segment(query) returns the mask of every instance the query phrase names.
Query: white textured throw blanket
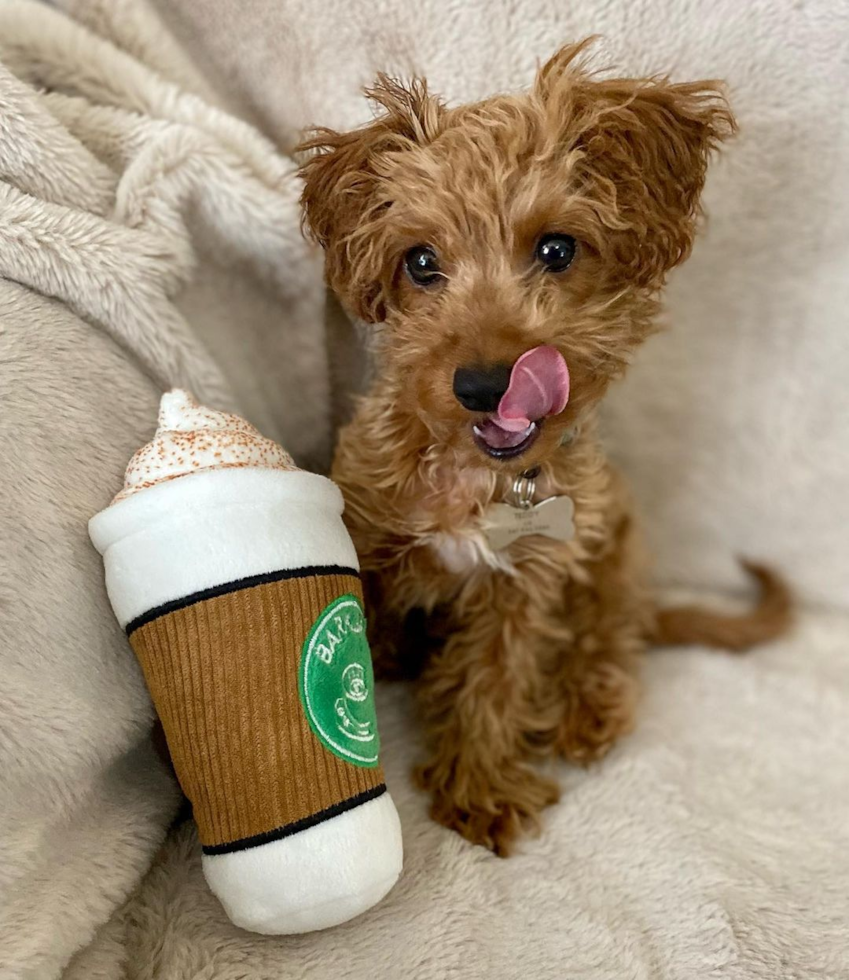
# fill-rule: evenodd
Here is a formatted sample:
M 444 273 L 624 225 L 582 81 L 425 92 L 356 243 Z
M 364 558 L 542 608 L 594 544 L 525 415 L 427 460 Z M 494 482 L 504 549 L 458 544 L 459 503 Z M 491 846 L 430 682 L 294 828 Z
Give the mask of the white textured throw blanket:
M 66 14 L 34 0 L 0 0 L 0 980 L 443 980 L 844 980 L 849 977 L 849 524 L 849 206 L 844 175 L 849 165 L 849 8 L 829 0 L 575 2 L 542 6 L 531 0 L 356 0 L 342 5 L 290 0 L 160 0 L 167 32 L 144 0 L 65 0 Z M 420 747 L 411 692 L 399 684 L 378 692 L 386 772 L 405 830 L 406 874 L 384 903 L 345 927 L 304 937 L 265 938 L 236 930 L 206 887 L 191 822 L 169 829 L 179 803 L 173 782 L 150 745 L 151 708 L 133 654 L 111 616 L 85 522 L 116 492 L 129 453 L 148 439 L 162 387 L 187 383 L 208 403 L 239 410 L 311 466 L 326 463 L 338 391 L 330 379 L 351 373 L 352 348 L 327 345 L 319 260 L 299 238 L 295 168 L 256 128 L 287 150 L 307 123 L 353 126 L 369 113 L 357 90 L 378 69 L 424 72 L 452 102 L 527 83 L 536 64 L 562 43 L 597 31 L 606 35 L 599 57 L 634 73 L 670 69 L 676 77 L 726 77 L 744 130 L 710 178 L 708 232 L 671 286 L 668 334 L 651 342 L 610 406 L 610 441 L 640 497 L 663 583 L 686 586 L 705 602 L 734 586 L 737 550 L 783 565 L 807 602 L 793 637 L 744 657 L 692 649 L 651 655 L 638 728 L 599 766 L 586 772 L 560 766 L 563 801 L 547 812 L 542 836 L 506 862 L 434 825 L 407 775 Z M 194 68 L 171 33 L 194 54 Z

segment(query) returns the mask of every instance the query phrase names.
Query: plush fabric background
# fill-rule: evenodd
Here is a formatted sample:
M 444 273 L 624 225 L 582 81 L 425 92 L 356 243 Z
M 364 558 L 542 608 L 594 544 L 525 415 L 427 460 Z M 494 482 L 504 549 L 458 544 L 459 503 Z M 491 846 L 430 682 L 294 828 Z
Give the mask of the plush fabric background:
M 849 164 L 849 5 L 831 0 L 618 0 L 539 4 L 536 0 L 416 0 L 353 0 L 343 6 L 294 0 L 157 0 L 216 81 L 284 145 L 291 145 L 304 125 L 352 126 L 370 115 L 358 89 L 380 69 L 404 75 L 421 72 L 451 103 L 480 98 L 495 91 L 528 85 L 536 64 L 566 42 L 598 32 L 598 61 L 629 73 L 669 72 L 678 79 L 726 78 L 743 131 L 711 172 L 706 198 L 711 221 L 691 260 L 673 278 L 667 307 L 671 330 L 641 351 L 631 375 L 609 402 L 610 443 L 630 477 L 646 520 L 660 582 L 729 588 L 739 585 L 734 553 L 757 555 L 785 567 L 807 599 L 849 606 L 849 388 L 844 382 L 849 364 L 849 202 L 844 180 Z
M 846 169 L 847 7 L 822 0 L 735 3 L 657 0 L 541 6 L 522 0 L 356 2 L 313 6 L 301 0 L 161 0 L 164 15 L 197 56 L 195 70 L 141 0 L 63 0 L 77 24 L 33 0 L 0 0 L 0 969 L 5 980 L 203 980 L 456 978 L 631 980 L 843 980 L 849 976 L 849 779 L 849 563 L 846 269 L 849 233 L 841 176 Z M 362 364 L 342 320 L 326 312 L 316 266 L 298 235 L 292 164 L 221 108 L 238 111 L 286 148 L 307 121 L 346 126 L 368 117 L 356 89 L 378 69 L 426 72 L 452 102 L 527 83 L 535 64 L 564 41 L 594 31 L 608 34 L 601 55 L 633 69 L 729 77 L 745 132 L 710 178 L 711 225 L 691 263 L 675 276 L 669 308 L 676 329 L 652 342 L 610 408 L 611 443 L 640 494 L 663 581 L 698 585 L 702 602 L 735 583 L 730 556 L 740 549 L 784 564 L 809 599 L 799 630 L 787 641 L 743 658 L 697 650 L 652 655 L 639 727 L 602 765 L 586 773 L 559 766 L 564 801 L 547 813 L 543 836 L 505 863 L 431 823 L 406 774 L 418 751 L 418 729 L 409 690 L 386 686 L 380 700 L 386 771 L 404 823 L 407 864 L 402 882 L 380 907 L 345 927 L 319 935 L 269 940 L 230 927 L 203 882 L 191 823 L 165 837 L 178 800 L 148 741 L 151 710 L 132 654 L 111 616 L 84 522 L 115 492 L 127 457 L 152 429 L 159 389 L 176 381 L 192 384 L 201 396 L 241 410 L 309 462 L 327 460 L 330 416 L 345 400 L 327 378 L 350 378 Z
M 140 54 L 156 51 L 154 71 L 41 3 L 4 0 L 0 4 L 0 865 L 0 977 L 53 978 L 138 884 L 179 805 L 177 788 L 149 742 L 153 712 L 137 665 L 106 601 L 101 563 L 87 538 L 86 521 L 116 493 L 129 455 L 151 435 L 162 387 L 184 383 L 212 404 L 241 409 L 310 464 L 326 462 L 330 436 L 320 263 L 300 237 L 294 169 L 260 135 L 189 91 L 195 73 L 139 5 L 111 3 L 103 7 L 105 26 L 114 16 Z M 287 389 L 309 387 L 316 398 L 280 398 Z

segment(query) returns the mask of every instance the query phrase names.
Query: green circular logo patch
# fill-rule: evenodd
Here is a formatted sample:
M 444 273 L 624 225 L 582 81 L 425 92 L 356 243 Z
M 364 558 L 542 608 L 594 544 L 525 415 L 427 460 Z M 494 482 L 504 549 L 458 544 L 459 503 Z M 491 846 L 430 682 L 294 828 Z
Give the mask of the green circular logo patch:
M 324 746 L 335 755 L 359 766 L 373 767 L 378 764 L 379 742 L 373 693 L 374 681 L 364 613 L 359 599 L 350 593 L 336 599 L 325 608 L 311 629 L 303 646 L 299 672 L 299 689 L 302 704 L 311 729 Z

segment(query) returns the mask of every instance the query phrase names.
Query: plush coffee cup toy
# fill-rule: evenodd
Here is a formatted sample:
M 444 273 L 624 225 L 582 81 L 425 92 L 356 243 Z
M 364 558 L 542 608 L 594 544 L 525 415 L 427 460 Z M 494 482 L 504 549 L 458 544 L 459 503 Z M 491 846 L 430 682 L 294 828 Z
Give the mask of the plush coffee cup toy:
M 103 556 L 110 602 L 138 658 L 164 728 L 177 776 L 192 805 L 202 846 L 204 876 L 234 923 L 256 932 L 279 934 L 311 931 L 346 921 L 374 905 L 391 889 L 402 869 L 400 822 L 380 769 L 372 674 L 356 554 L 341 518 L 343 503 L 339 489 L 328 479 L 299 470 L 285 451 L 240 418 L 200 407 L 187 392 L 176 390 L 162 397 L 157 434 L 130 460 L 123 491 L 88 524 L 92 541 Z

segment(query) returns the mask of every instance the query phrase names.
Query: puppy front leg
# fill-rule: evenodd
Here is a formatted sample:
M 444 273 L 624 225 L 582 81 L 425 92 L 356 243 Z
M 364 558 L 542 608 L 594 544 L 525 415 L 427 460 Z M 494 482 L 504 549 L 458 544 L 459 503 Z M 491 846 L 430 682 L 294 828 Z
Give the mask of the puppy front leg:
M 564 757 L 582 765 L 604 757 L 619 737 L 631 729 L 639 693 L 638 672 L 639 657 L 645 646 L 651 606 L 643 587 L 632 525 L 624 519 L 617 530 L 614 545 L 609 554 L 593 566 L 591 581 L 580 584 L 574 583 L 567 589 L 566 605 L 574 638 L 561 659 L 558 672 L 562 703 L 562 716 L 556 733 L 555 746 Z
M 544 680 L 539 671 L 535 637 L 526 595 L 518 596 L 513 583 L 492 575 L 474 596 L 464 596 L 461 621 L 424 673 L 419 693 L 432 743 L 432 758 L 415 772 L 420 785 L 433 794 L 431 816 L 439 823 L 456 830 L 472 843 L 483 845 L 506 857 L 519 833 L 537 828 L 541 809 L 559 799 L 559 788 L 528 765 L 525 757 L 541 721 L 535 707 Z

